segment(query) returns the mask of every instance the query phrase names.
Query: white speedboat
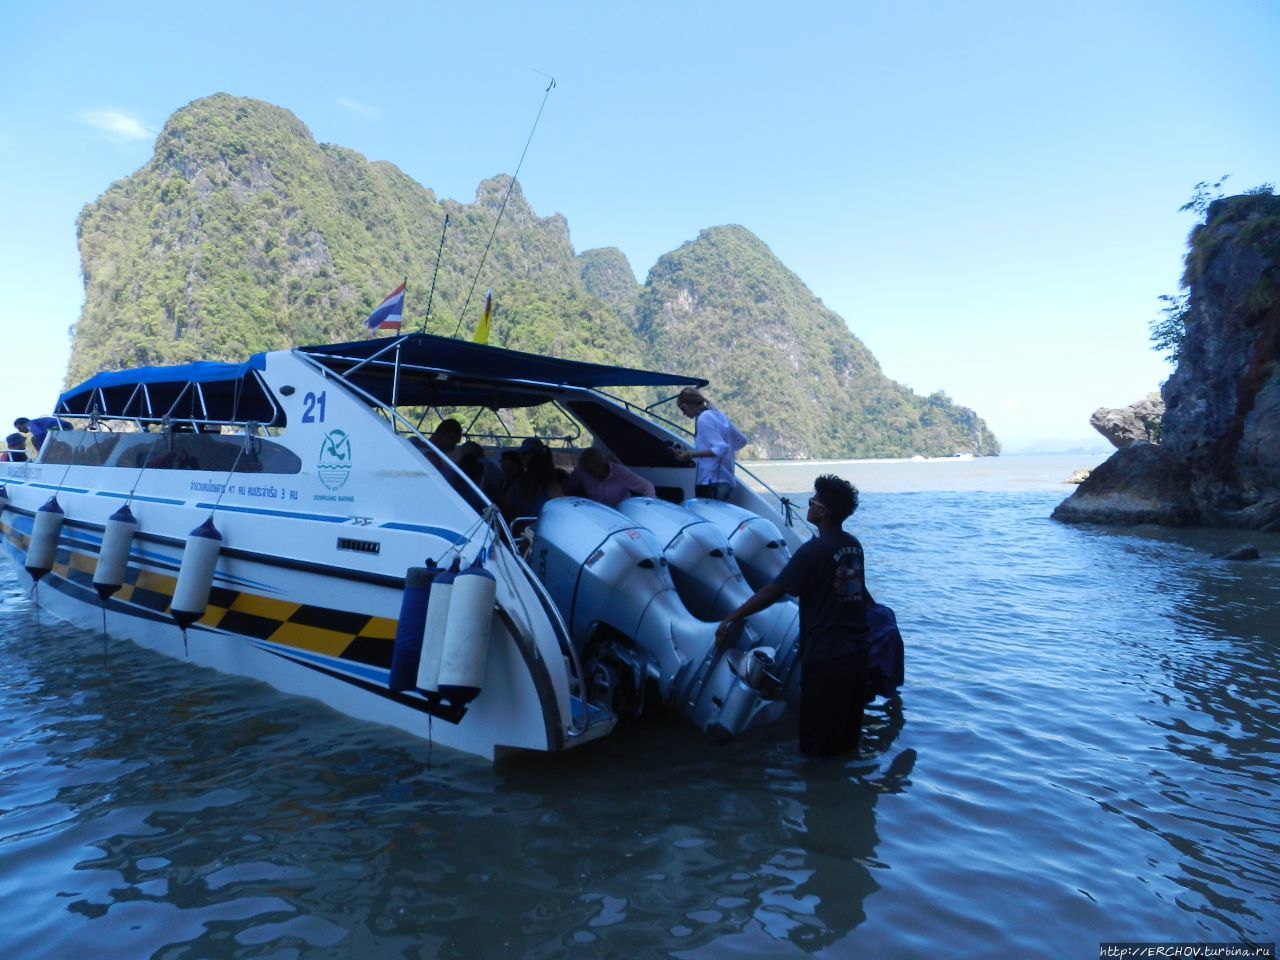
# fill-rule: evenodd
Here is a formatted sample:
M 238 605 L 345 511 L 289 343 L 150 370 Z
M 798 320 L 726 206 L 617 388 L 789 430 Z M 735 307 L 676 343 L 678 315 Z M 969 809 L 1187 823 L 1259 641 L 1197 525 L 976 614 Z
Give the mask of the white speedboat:
M 694 470 L 676 454 L 688 435 L 655 412 L 605 393 L 604 388 L 637 388 L 652 395 L 705 380 L 556 359 L 426 335 L 411 335 L 258 354 L 243 364 L 205 363 L 101 373 L 62 395 L 55 414 L 74 428 L 50 430 L 35 462 L 0 464 L 0 526 L 7 553 L 29 579 L 42 609 L 168 654 L 314 698 L 348 715 L 390 725 L 484 758 L 506 749 L 561 751 L 609 733 L 618 721 L 658 699 L 720 740 L 778 718 L 795 686 L 796 612 L 792 601 L 750 621 L 733 647 L 722 652 L 713 644 L 716 623 L 811 535 L 785 500 L 738 485 L 729 503 L 693 499 Z M 525 438 L 504 432 L 513 411 L 530 411 L 559 462 L 567 467 L 575 449 L 594 443 L 655 484 L 659 497 L 628 500 L 618 511 L 574 496 L 547 501 L 528 534 L 517 537 L 480 487 L 424 437 L 446 411 L 494 456 Z

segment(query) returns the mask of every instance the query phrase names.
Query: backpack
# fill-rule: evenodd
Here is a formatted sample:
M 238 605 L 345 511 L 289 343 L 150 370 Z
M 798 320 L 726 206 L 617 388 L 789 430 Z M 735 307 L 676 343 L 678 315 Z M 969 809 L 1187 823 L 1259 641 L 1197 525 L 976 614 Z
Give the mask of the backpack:
M 894 611 L 888 606 L 874 601 L 868 596 L 867 622 L 870 632 L 869 668 L 868 673 L 868 700 L 877 695 L 885 697 L 893 696 L 904 681 L 904 642 L 898 627 Z

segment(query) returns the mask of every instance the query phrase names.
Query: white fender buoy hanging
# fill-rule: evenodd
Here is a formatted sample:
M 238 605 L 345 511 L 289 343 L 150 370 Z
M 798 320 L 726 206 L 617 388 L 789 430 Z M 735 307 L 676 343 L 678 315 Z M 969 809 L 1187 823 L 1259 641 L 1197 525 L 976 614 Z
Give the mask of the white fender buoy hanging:
M 103 603 L 122 587 L 126 576 L 132 541 L 138 528 L 138 524 L 127 503 L 110 516 L 107 520 L 93 579 L 94 587 Z
M 438 677 L 440 695 L 453 706 L 469 703 L 482 689 L 487 661 L 496 589 L 496 578 L 483 567 L 481 558 L 477 557 L 473 564 L 455 578 L 451 595 Z
M 435 577 L 430 589 L 424 628 L 423 641 L 417 678 L 417 689 L 433 693 L 438 690 L 438 679 L 454 580 L 459 575 L 460 558 L 455 557 L 449 568 Z
M 203 616 L 207 607 L 217 561 L 224 540 L 215 527 L 212 516 L 192 531 L 184 549 L 178 578 L 169 612 L 171 616 L 185 632 L 188 627 Z
M 414 689 L 419 669 L 431 586 L 437 575 L 441 572 L 433 560 L 427 559 L 427 567 L 411 567 L 407 571 L 401 609 L 397 622 L 387 686 L 392 692 Z
M 42 577 L 51 571 L 54 563 L 61 530 L 65 517 L 55 495 L 36 511 L 25 564 L 25 568 L 35 582 L 39 582 Z

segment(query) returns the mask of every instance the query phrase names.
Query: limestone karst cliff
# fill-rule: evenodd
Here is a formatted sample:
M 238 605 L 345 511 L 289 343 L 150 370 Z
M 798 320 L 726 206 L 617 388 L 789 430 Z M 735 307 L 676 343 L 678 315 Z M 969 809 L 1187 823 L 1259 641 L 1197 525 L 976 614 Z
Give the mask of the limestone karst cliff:
M 1280 529 L 1280 196 L 1259 192 L 1216 200 L 1208 207 L 1206 220 L 1192 232 L 1183 281 L 1189 293 L 1177 368 L 1161 390 L 1165 405 L 1158 455 L 1145 443 L 1119 450 L 1054 511 L 1054 518 L 1070 522 L 1195 524 L 1265 530 Z
M 830 310 L 747 229 L 715 226 L 662 258 L 642 285 L 621 251 L 611 247 L 574 253 L 568 220 L 559 214 L 540 217 L 507 175 L 482 181 L 471 204 L 441 199 L 388 162 L 371 163 L 350 149 L 318 143 L 293 113 L 261 101 L 220 94 L 184 106 L 165 123 L 150 161 L 84 208 L 78 224 L 86 303 L 74 333 L 68 381 L 79 382 L 101 369 L 202 360 L 240 360 L 257 351 L 359 337 L 368 311 L 407 276 L 406 327 L 450 336 L 473 329 L 486 287 L 496 294 L 492 344 L 574 358 L 711 376 L 710 395 L 753 441 L 746 453 L 760 457 L 944 456 L 998 454 L 999 445 L 979 416 L 938 392 L 925 398 L 889 378 L 841 317 Z M 429 321 L 423 317 L 446 214 L 449 224 Z

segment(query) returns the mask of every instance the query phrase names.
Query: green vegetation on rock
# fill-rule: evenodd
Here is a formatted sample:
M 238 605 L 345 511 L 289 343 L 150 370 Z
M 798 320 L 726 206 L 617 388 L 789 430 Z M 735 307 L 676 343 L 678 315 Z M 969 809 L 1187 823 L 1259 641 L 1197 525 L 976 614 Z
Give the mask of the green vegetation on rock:
M 725 226 L 704 230 L 696 240 L 661 258 L 651 271 L 638 305 L 637 331 L 662 368 L 704 375 L 712 381 L 709 392 L 765 455 L 786 458 L 851 456 L 884 457 L 907 455 L 947 456 L 962 451 L 981 455 L 998 453 L 998 443 L 973 412 L 955 405 L 942 393 L 921 397 L 884 376 L 875 358 L 834 312 L 822 305 L 795 274 L 785 268 L 762 241 L 740 226 Z
M 622 252 L 610 247 L 575 254 L 563 216 L 538 217 L 505 174 L 483 181 L 470 205 L 440 199 L 387 162 L 371 163 L 352 150 L 317 142 L 289 111 L 258 101 L 219 94 L 194 102 L 171 116 L 159 137 L 152 160 L 83 210 L 78 226 L 87 301 L 74 333 L 68 383 L 79 382 L 99 370 L 206 359 L 238 361 L 257 351 L 359 338 L 364 317 L 401 279 L 409 278 L 405 331 L 421 329 L 444 218 L 450 219 L 427 332 L 467 336 L 479 318 L 486 287 L 496 293 L 492 344 L 532 352 L 700 375 L 711 379 L 709 394 L 753 440 L 746 453 L 767 457 L 857 457 L 999 453 L 998 443 L 978 416 L 939 393 L 925 398 L 888 379 L 866 347 L 749 230 L 717 226 L 659 260 L 642 287 Z M 481 260 L 508 189 L 512 192 L 482 269 Z
M 1158 299 L 1164 303 L 1159 315 L 1149 323 L 1150 339 L 1157 351 L 1166 354 L 1169 361 L 1176 366 L 1180 360 L 1189 322 L 1193 320 L 1189 289 L 1202 278 L 1206 267 L 1223 244 L 1240 242 L 1257 256 L 1270 263 L 1280 262 L 1280 252 L 1275 241 L 1280 214 L 1272 183 L 1263 183 L 1236 196 L 1226 197 L 1220 190 L 1230 175 L 1225 175 L 1212 183 L 1201 181 L 1195 185 L 1191 199 L 1179 208 L 1179 212 L 1194 212 L 1198 220 L 1190 235 L 1181 284 L 1184 292 L 1174 295 L 1161 295 Z M 1261 315 L 1280 301 L 1280 296 L 1273 279 L 1261 275 L 1246 291 L 1244 302 L 1227 306 L 1253 316 Z

